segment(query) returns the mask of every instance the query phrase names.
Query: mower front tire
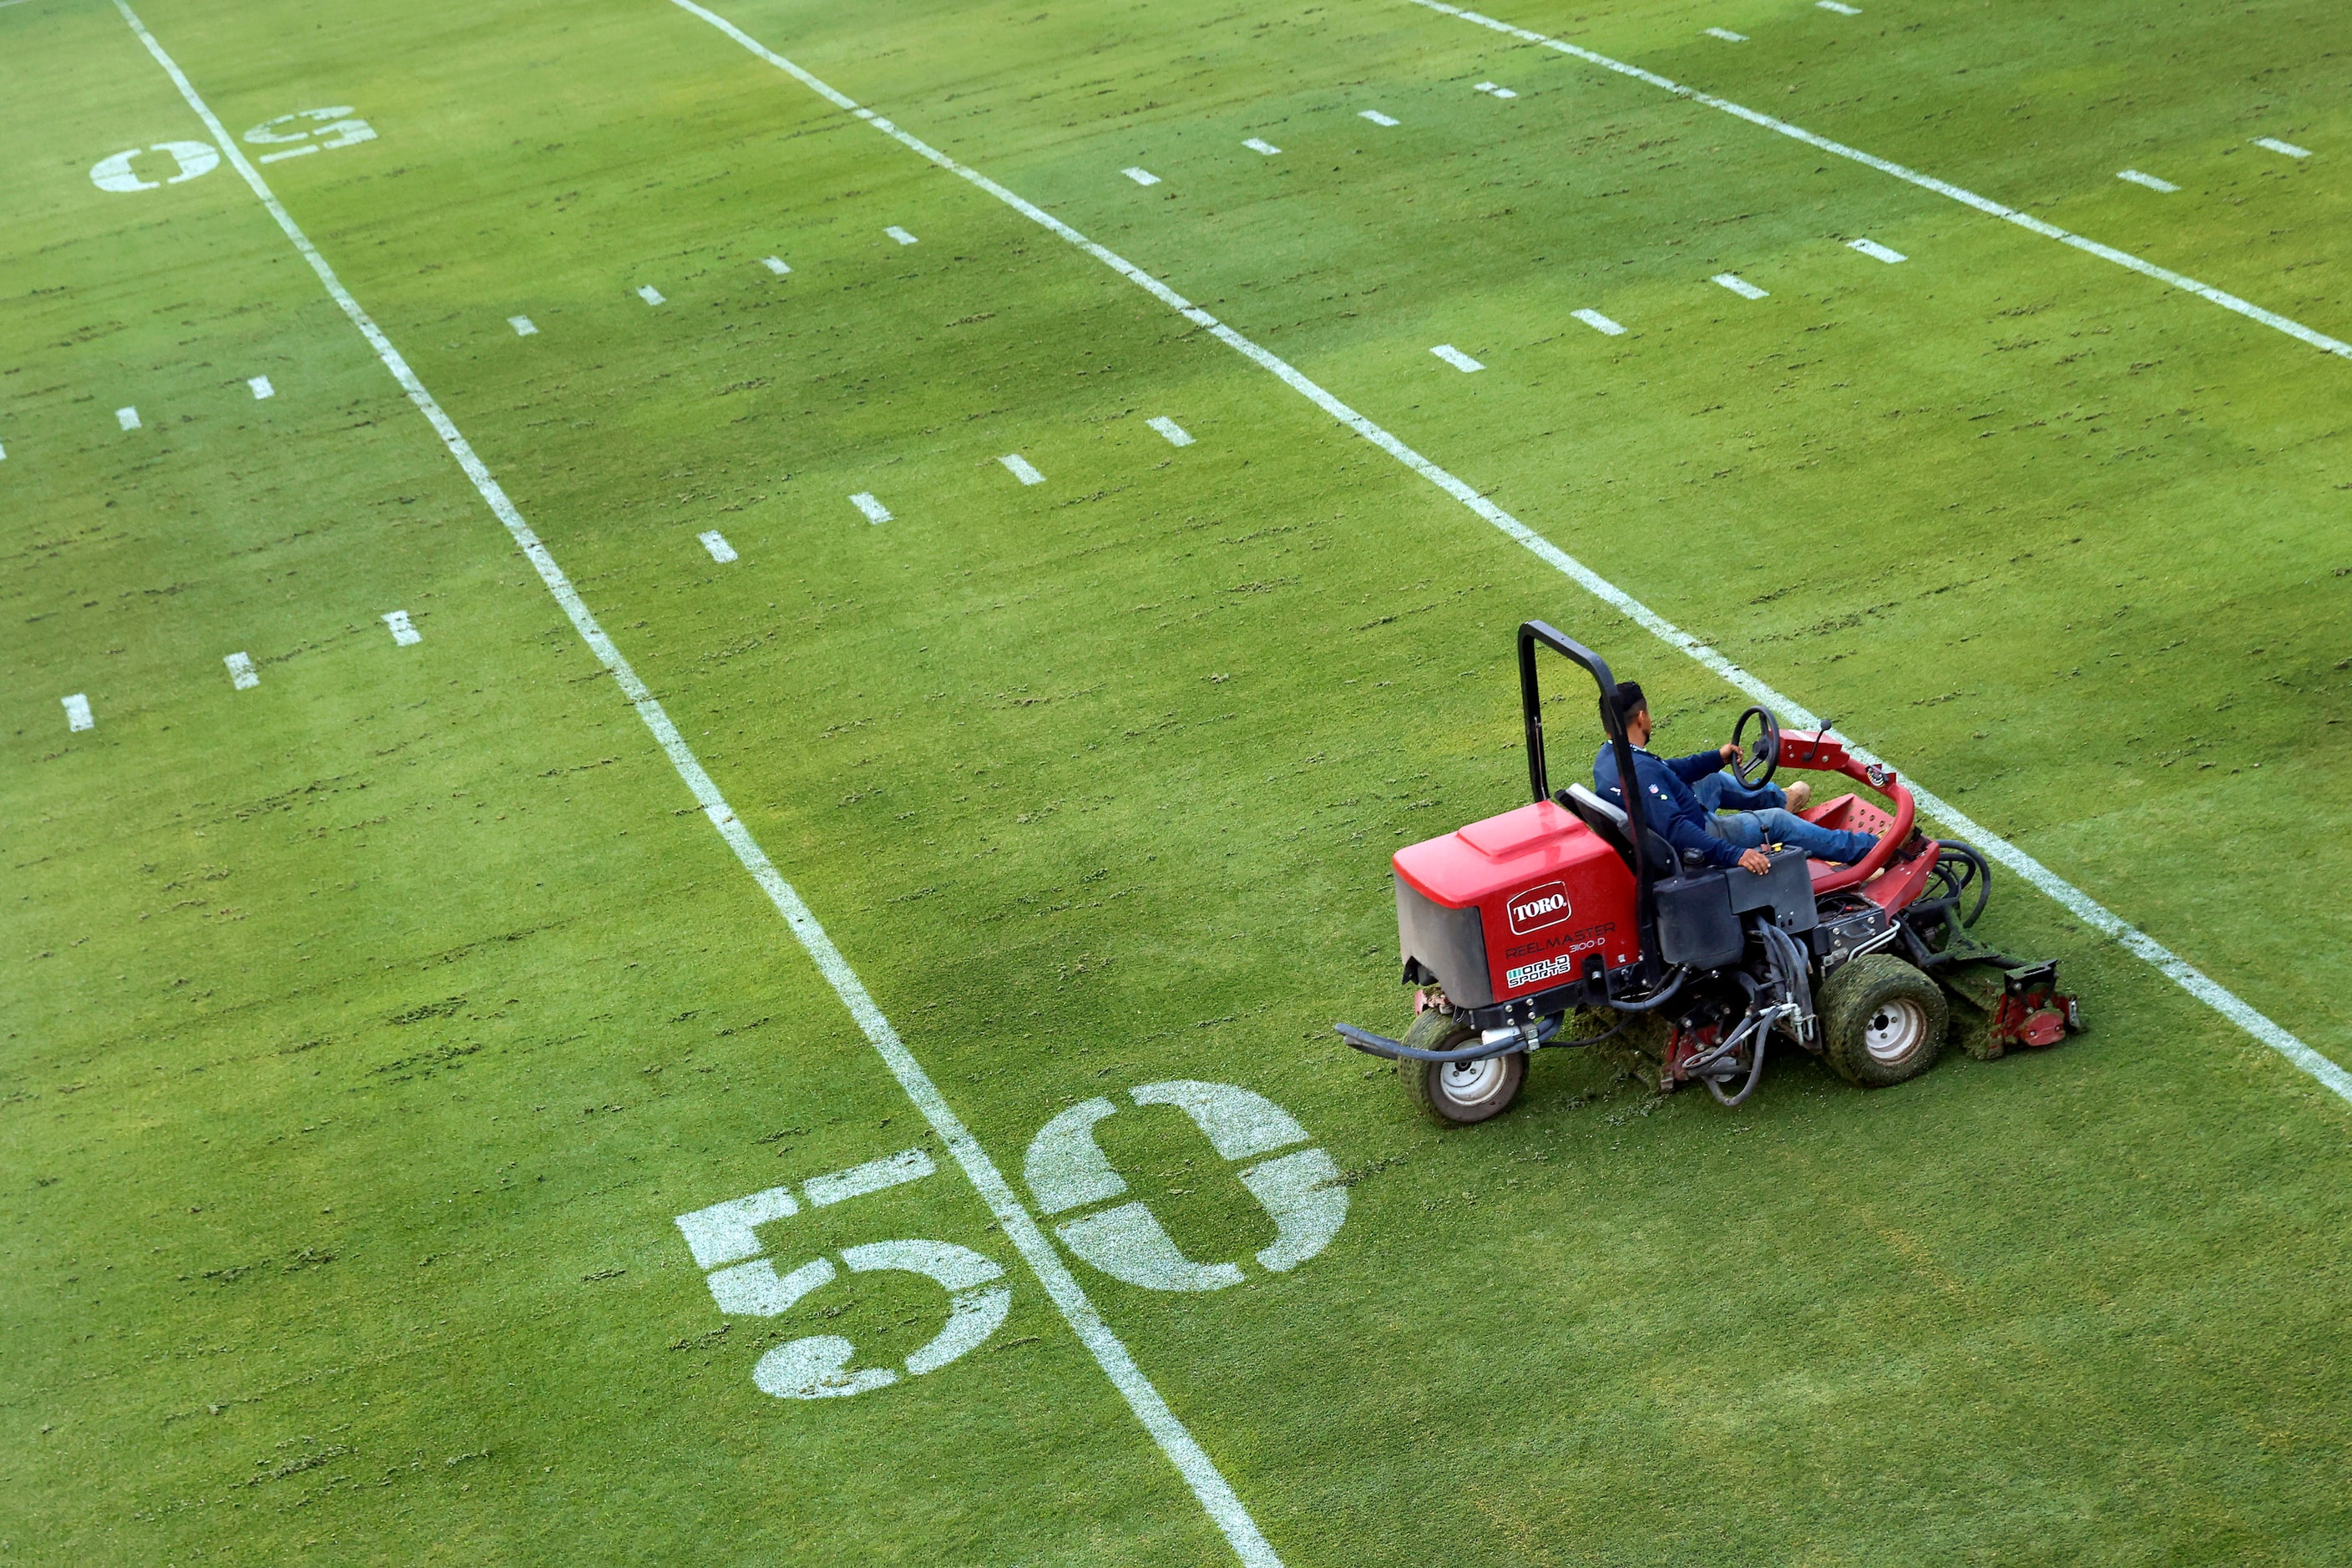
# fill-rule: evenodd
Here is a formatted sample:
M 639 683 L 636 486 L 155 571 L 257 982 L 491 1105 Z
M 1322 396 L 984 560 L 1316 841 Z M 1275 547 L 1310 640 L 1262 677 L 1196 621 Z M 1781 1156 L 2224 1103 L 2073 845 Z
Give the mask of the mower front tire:
M 1399 1073 L 1408 1096 L 1419 1110 L 1444 1127 L 1471 1126 L 1497 1115 L 1515 1101 L 1524 1082 L 1528 1057 L 1517 1051 L 1468 1063 L 1433 1063 L 1405 1058 L 1399 1061 Z M 1454 1050 L 1467 1047 L 1476 1037 L 1449 1016 L 1432 1009 L 1418 1016 L 1402 1042 L 1419 1050 Z
M 1849 961 L 1823 984 L 1816 1000 L 1824 1039 L 1824 1057 L 1831 1068 L 1848 1082 L 1868 1089 L 1889 1087 L 1919 1076 L 1933 1066 L 1948 1030 L 1948 1005 L 1940 985 L 1915 966 L 1890 954 L 1873 952 Z

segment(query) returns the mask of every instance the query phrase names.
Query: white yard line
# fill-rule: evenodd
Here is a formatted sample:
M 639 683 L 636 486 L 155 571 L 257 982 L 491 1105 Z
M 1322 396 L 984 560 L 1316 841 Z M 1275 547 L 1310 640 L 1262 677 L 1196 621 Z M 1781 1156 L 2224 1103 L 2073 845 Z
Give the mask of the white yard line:
M 2253 140 L 2252 144 L 2299 160 L 2312 156 L 2311 151 L 2298 145 L 2273 138 L 2265 137 Z
M 738 553 L 719 531 L 702 531 L 698 538 L 715 563 L 729 563 L 739 560 Z
M 1492 81 L 1487 81 L 1475 84 L 1475 90 L 1503 100 L 1515 99 L 1517 95 L 1514 89 L 1503 87 Z
M 1055 1305 L 1190 1488 L 1241 1561 L 1254 1568 L 1280 1568 L 1278 1558 L 1232 1488 L 1099 1313 L 1034 1216 L 895 1030 L 817 920 L 735 815 L 671 720 L 589 610 L 570 580 L 454 422 L 276 196 L 220 120 L 124 0 L 115 0 L 119 11 L 328 292 L 441 440 L 648 729 L 714 827 L 782 916 L 901 1087 L 955 1159 Z M 756 49 L 758 45 L 697 5 L 690 9 Z
M 1768 291 L 1752 284 L 1734 274 L 1727 272 L 1716 275 L 1710 280 L 1744 299 L 1754 300 L 1769 297 Z
M 1034 486 L 1044 482 L 1044 476 L 1024 457 L 1018 454 L 1006 454 L 997 460 L 1024 486 Z
M 224 662 L 232 680 L 233 689 L 241 690 L 252 689 L 259 685 L 259 678 L 248 653 L 240 651 L 225 657 Z
M 1739 43 L 1749 41 L 1748 37 L 1725 28 L 1711 26 L 1704 30 L 1706 35 L 1727 42 Z
M 1396 126 L 1402 122 L 1395 118 L 1377 110 L 1366 110 L 1360 111 L 1360 117 L 1383 128 Z
M 2177 192 L 2179 188 L 2178 184 L 2135 169 L 2127 169 L 2119 172 L 2116 177 L 2120 180 L 2137 184 L 2156 192 L 2168 194 Z
M 1180 447 L 1192 444 L 1195 439 L 1172 419 L 1165 416 L 1150 418 L 1147 423 L 1150 428 L 1160 435 L 1173 446 Z
M 1578 310 L 1572 312 L 1572 317 L 1607 336 L 1624 335 L 1627 330 L 1621 324 L 1599 311 L 1589 308 Z
M 1595 596 L 1733 686 L 1801 727 L 1819 723 L 1817 716 L 1619 588 L 1514 518 L 1468 483 L 1432 461 L 1289 364 L 1136 266 L 997 183 L 879 117 L 693 0 L 671 0 L 837 106 L 856 115 L 935 165 L 956 175 L 1108 267 L 1285 384 Z M 1992 834 L 1916 782 L 1909 783 L 1918 806 L 2045 894 L 2098 933 L 2114 940 L 2236 1026 L 2352 1105 L 2352 1075 L 2168 949 L 2043 866 L 2024 850 Z M 1849 741 L 1851 754 L 1866 763 L 1884 762 Z
M 131 431 L 142 428 L 141 417 L 135 406 L 127 406 L 117 409 L 116 414 L 119 428 L 123 431 Z
M 1848 242 L 1848 247 L 1883 263 L 1891 264 L 1900 263 L 1909 259 L 1906 256 L 1875 241 L 1866 238 L 1856 238 Z
M 1443 362 L 1464 373 L 1475 373 L 1485 368 L 1482 363 L 1450 344 L 1440 344 L 1429 351 Z
M 918 237 L 900 226 L 888 226 L 885 230 L 886 235 L 901 246 L 912 246 L 919 243 Z
M 878 524 L 893 521 L 893 513 L 871 492 L 862 492 L 850 496 L 850 500 L 867 519 L 871 523 Z
M 1160 178 L 1139 167 L 1129 167 L 1120 171 L 1129 179 L 1139 185 L 1148 187 L 1160 183 Z
M 248 387 L 255 400 L 263 400 L 274 397 L 275 390 L 269 377 L 264 375 L 249 378 L 247 382 Z
M 789 275 L 793 269 L 779 258 L 772 256 L 764 258 L 761 264 L 773 274 L 780 276 Z
M 2063 228 L 1977 194 L 1721 98 L 1699 91 L 1658 74 L 1568 42 L 1437 0 L 1407 0 L 1412 4 L 1585 61 L 1786 136 L 1827 153 L 1844 158 L 2190 294 L 2336 356 L 2352 359 L 2352 345 L 2187 276 Z M 2290 155 L 2305 155 L 2302 149 L 2291 149 Z M 2273 151 L 2291 147 L 2280 142 Z
M 414 626 L 409 615 L 405 610 L 396 610 L 383 614 L 380 618 L 391 632 L 396 647 L 406 647 L 421 642 L 421 634 Z
M 86 694 L 78 693 L 62 698 L 60 701 L 68 719 L 69 732 L 78 732 L 91 730 L 94 726 L 94 720 L 89 701 Z
M 1841 3 L 1841 0 L 1816 0 L 1817 7 L 1843 16 L 1853 16 L 1861 14 L 1860 8 L 1851 5 Z
M 1259 138 L 1253 137 L 1244 140 L 1243 146 L 1263 155 L 1276 155 L 1280 153 L 1280 148 Z
M 518 336 L 528 336 L 537 334 L 538 329 L 529 317 L 520 315 L 509 318 L 509 323 Z
M 666 303 L 666 299 L 657 289 L 649 284 L 637 289 L 635 292 L 647 305 L 659 306 Z

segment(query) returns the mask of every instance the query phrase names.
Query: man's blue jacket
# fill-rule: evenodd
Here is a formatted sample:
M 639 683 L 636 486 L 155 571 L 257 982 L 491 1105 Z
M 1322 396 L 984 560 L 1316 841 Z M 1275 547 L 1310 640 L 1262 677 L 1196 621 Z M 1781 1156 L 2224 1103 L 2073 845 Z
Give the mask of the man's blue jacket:
M 1725 762 L 1720 751 L 1710 751 L 1668 761 L 1638 747 L 1633 749 L 1637 782 L 1651 798 L 1643 804 L 1646 826 L 1661 835 L 1676 851 L 1696 850 L 1708 866 L 1729 867 L 1738 863 L 1742 851 L 1707 831 L 1708 814 L 1688 785 L 1722 769 Z M 1596 790 L 1603 798 L 1623 805 L 1613 747 L 1605 744 L 1597 755 L 1593 770 Z

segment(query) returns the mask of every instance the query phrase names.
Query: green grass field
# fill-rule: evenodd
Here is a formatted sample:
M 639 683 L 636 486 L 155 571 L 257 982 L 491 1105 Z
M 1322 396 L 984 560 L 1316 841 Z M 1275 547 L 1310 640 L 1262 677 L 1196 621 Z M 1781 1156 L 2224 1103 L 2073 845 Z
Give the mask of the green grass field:
M 1521 1103 L 1475 1130 L 1441 1132 L 1328 1031 L 1401 1027 L 1388 856 L 1523 799 L 1512 629 L 1539 616 L 1600 649 L 1657 697 L 1663 747 L 1722 739 L 1746 700 L 1245 357 L 984 190 L 935 166 L 664 0 L 568 5 L 141 4 L 138 16 L 499 481 L 1028 1213 L 1023 1155 L 1041 1126 L 1100 1096 L 1105 1153 L 1190 1258 L 1242 1266 L 1205 1292 L 1062 1266 L 1289 1564 L 2320 1564 L 2344 1562 L 2352 1387 L 2341 1358 L 2352 1106 L 2125 948 L 2005 875 L 1983 931 L 2061 959 L 2092 1031 L 1874 1095 L 1787 1052 L 1738 1111 L 1541 1053 Z M 1199 1564 L 1236 1552 L 435 432 L 114 5 L 17 0 L 0 8 L 0 1563 Z M 1249 7 L 724 0 L 751 37 L 1196 300 L 1653 609 L 1813 709 L 2336 1062 L 2351 1065 L 2352 364 L 2219 306 L 1700 103 L 1402 0 Z M 1505 19 L 1981 193 L 2327 333 L 2351 333 L 2352 15 L 2306 0 L 2225 7 L 1519 0 Z M 1267 1098 L 1344 1172 L 1344 1226 L 1284 1270 L 1253 1261 L 1277 1228 L 1182 1111 L 1129 1091 L 1184 1079 Z M 812 1335 L 901 1369 L 941 1329 L 941 1286 L 844 1253 L 908 1238 L 967 1248 L 1003 1271 L 1010 1312 L 976 1348 L 850 1398 L 762 1391 L 755 1371 Z M 757 1233 L 776 1272 L 828 1258 L 835 1276 L 776 1315 L 723 1313 L 675 1216 L 779 1186 L 801 1204 Z M 933 1173 L 835 1205 L 810 1181 L 909 1150 Z M 1594 740 L 1553 721 L 1557 780 Z

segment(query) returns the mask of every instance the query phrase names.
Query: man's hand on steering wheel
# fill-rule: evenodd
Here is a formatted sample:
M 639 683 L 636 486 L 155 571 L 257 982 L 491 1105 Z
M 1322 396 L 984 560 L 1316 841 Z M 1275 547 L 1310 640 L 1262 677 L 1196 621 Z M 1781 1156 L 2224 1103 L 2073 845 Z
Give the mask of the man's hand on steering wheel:
M 1744 749 L 1735 742 L 1725 743 L 1717 750 L 1727 766 L 1735 765 L 1744 760 L 1746 754 Z
M 1769 874 L 1772 863 L 1760 848 L 1749 848 L 1743 853 L 1738 862 L 1741 868 L 1759 876 Z

